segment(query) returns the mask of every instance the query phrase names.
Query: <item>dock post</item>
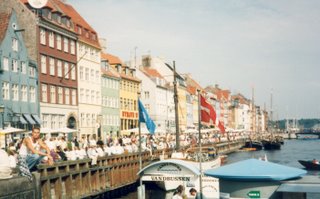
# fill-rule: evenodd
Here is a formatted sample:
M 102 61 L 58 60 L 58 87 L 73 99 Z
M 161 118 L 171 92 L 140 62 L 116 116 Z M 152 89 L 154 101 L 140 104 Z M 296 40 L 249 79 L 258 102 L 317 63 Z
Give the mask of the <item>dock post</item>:
M 145 199 L 145 184 L 144 186 L 141 182 L 140 184 L 140 186 L 138 188 L 138 199 Z M 141 181 L 141 179 L 139 180 Z

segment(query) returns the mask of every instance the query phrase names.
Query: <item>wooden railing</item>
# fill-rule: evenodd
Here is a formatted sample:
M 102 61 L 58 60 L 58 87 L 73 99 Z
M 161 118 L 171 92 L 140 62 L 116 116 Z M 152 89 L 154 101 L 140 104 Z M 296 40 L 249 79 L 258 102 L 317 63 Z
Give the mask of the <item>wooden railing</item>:
M 100 194 L 127 186 L 137 182 L 138 178 L 137 174 L 139 170 L 139 153 L 129 153 L 131 154 L 115 155 L 98 158 L 96 166 L 91 164 L 91 159 L 87 159 L 72 161 L 57 162 L 53 165 L 39 165 L 38 168 L 40 175 L 42 198 L 46 199 L 59 198 L 81 198 Z M 165 150 L 160 150 L 154 151 L 152 155 L 148 152 L 144 152 L 141 154 L 142 162 L 142 169 L 153 161 L 159 159 L 161 155 L 168 157 L 170 157 L 172 153 L 173 149 L 169 149 Z M 226 153 L 232 151 L 241 147 L 242 143 L 240 142 L 230 142 L 226 143 L 215 144 L 219 153 Z

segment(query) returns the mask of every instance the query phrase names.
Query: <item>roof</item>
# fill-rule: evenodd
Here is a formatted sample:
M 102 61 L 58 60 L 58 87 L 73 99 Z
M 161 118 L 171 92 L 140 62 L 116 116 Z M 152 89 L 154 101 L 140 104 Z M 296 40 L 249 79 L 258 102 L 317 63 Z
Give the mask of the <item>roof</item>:
M 127 79 L 132 81 L 141 82 L 141 80 L 135 77 L 129 75 L 123 74 L 125 73 L 120 73 L 121 78 Z
M 95 40 L 90 37 L 90 35 L 88 39 L 85 35 L 83 30 L 82 33 L 83 34 L 79 35 L 80 40 L 99 48 L 100 48 L 100 45 L 98 40 L 98 36 L 96 32 L 85 20 L 71 5 L 65 3 L 60 0 L 51 0 L 54 1 L 65 14 L 70 17 L 74 24 L 80 26 L 90 32 L 96 35 L 96 39 Z
M 113 71 L 113 68 L 112 70 L 111 66 L 109 70 L 101 69 L 102 74 L 107 76 L 116 78 L 120 78 L 120 76 L 117 72 Z
M 154 77 L 163 78 L 162 76 L 156 69 L 147 67 L 143 67 L 142 70 L 142 72 L 146 74 L 146 75 L 150 77 Z
M 164 165 L 174 164 L 180 166 L 181 168 L 185 168 L 187 170 L 191 172 L 195 175 L 199 175 L 200 173 L 199 169 L 185 161 L 176 159 L 166 159 L 168 160 L 163 160 L 155 162 L 145 167 L 138 172 L 137 175 L 143 175 L 146 171 L 151 170 L 152 170 L 153 166 L 155 168 L 160 167 Z M 169 173 L 171 172 L 169 171 L 168 171 Z
M 10 19 L 11 15 L 11 13 L 5 12 L 1 12 L 0 15 L 0 41 L 1 43 L 4 38 L 6 34 Z
M 217 168 L 218 169 L 210 169 L 204 172 L 206 175 L 222 179 L 238 181 L 278 181 L 292 179 L 297 178 L 307 173 L 306 171 L 301 169 L 285 166 L 278 164 L 255 159 L 250 159 L 238 162 Z
M 281 192 L 308 193 L 320 193 L 320 178 L 317 176 L 303 176 L 302 178 L 297 180 L 287 181 L 285 183 L 281 184 L 279 188 L 278 187 L 277 192 Z
M 101 59 L 104 60 L 108 60 L 109 64 L 114 65 L 121 64 L 122 66 L 122 62 L 118 57 L 111 54 L 101 52 Z

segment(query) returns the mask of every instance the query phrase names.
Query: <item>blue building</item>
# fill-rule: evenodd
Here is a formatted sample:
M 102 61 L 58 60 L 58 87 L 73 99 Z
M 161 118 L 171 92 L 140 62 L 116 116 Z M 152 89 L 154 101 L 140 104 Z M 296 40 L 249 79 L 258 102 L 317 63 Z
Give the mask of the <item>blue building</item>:
M 11 11 L 10 13 L 0 13 L 0 105 L 2 109 L 0 123 L 0 129 L 9 126 L 26 129 L 31 129 L 33 125 L 40 125 L 41 122 L 39 118 L 38 83 L 38 71 L 36 62 L 29 59 L 27 49 L 23 40 L 22 34 L 24 30 L 19 28 L 15 11 Z

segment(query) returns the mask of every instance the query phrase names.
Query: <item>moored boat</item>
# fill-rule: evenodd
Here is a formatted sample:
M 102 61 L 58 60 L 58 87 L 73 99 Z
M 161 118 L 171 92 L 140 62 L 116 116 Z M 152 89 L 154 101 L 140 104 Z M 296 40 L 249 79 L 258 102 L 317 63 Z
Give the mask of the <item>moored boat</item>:
M 302 165 L 308 170 L 320 170 L 320 165 L 318 162 L 318 164 L 313 162 L 312 160 L 307 161 L 305 160 L 298 160 L 298 162 Z
M 255 151 L 260 150 L 264 149 L 263 148 L 263 146 L 262 142 L 249 140 L 250 141 L 246 141 L 245 146 L 241 149 L 250 149 Z
M 280 150 L 281 148 L 281 143 L 280 143 L 276 141 L 263 140 L 262 142 L 263 144 L 264 149 L 267 150 Z

